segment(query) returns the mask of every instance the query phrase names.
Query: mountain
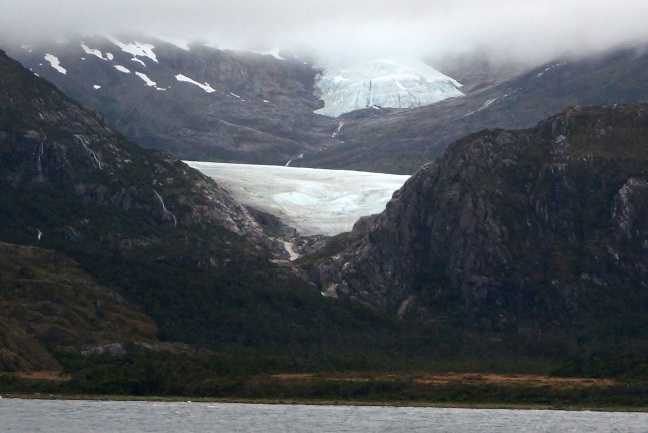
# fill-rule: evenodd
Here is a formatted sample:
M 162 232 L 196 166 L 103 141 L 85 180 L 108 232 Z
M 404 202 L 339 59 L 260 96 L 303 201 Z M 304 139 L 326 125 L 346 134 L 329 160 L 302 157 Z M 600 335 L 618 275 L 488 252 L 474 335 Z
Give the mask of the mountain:
M 567 335 L 591 343 L 614 342 L 627 348 L 631 341 L 646 341 L 645 323 L 648 318 L 648 228 L 644 217 L 648 200 L 648 105 L 629 104 L 597 107 L 574 106 L 525 130 L 484 130 L 454 142 L 436 161 L 428 164 L 412 176 L 394 196 L 383 213 L 359 221 L 343 249 L 339 245 L 330 257 L 305 263 L 321 290 L 330 296 L 357 299 L 373 308 L 401 317 L 447 324 L 468 330 L 505 335 Z
M 88 345 L 123 347 L 137 343 L 182 343 L 191 347 L 184 352 L 197 353 L 202 350 L 233 354 L 252 352 L 251 360 L 283 358 L 293 366 L 312 362 L 333 364 L 355 352 L 387 357 L 392 344 L 414 330 L 357 304 L 325 299 L 289 261 L 283 242 L 270 237 L 252 215 L 216 183 L 166 152 L 141 148 L 108 125 L 102 115 L 86 109 L 0 51 L 0 243 L 0 305 L 4 310 L 0 326 L 0 351 L 4 369 L 56 367 L 57 363 L 73 369 L 69 354 L 87 350 Z M 84 379 L 102 377 L 106 370 L 92 372 Z
M 598 55 L 578 59 L 564 58 L 545 64 L 523 69 L 515 65 L 494 66 L 479 58 L 444 63 L 439 69 L 463 84 L 464 97 L 447 99 L 425 107 L 407 109 L 360 110 L 338 117 L 339 126 L 335 134 L 338 144 L 318 151 L 307 152 L 291 165 L 297 166 L 396 173 L 413 173 L 422 165 L 437 158 L 444 148 L 457 139 L 486 128 L 520 129 L 532 127 L 538 122 L 571 105 L 599 105 L 648 101 L 648 52 L 641 47 L 615 50 Z
M 65 42 L 11 48 L 8 53 L 40 76 L 52 82 L 67 94 L 90 108 L 101 111 L 112 125 L 131 139 L 147 147 L 169 150 L 182 159 L 283 165 L 303 152 L 331 144 L 334 140 L 330 136 L 338 124 L 335 120 L 312 113 L 323 105 L 314 94 L 314 81 L 317 72 L 312 65 L 299 58 L 281 58 L 268 54 L 222 50 L 200 44 L 191 45 L 186 49 L 153 38 L 125 39 L 86 36 Z
M 418 64 L 405 64 L 384 60 L 376 60 L 371 62 L 339 67 L 324 67 L 321 75 L 316 78 L 315 84 L 324 102 L 324 107 L 314 111 L 320 114 L 336 117 L 363 108 L 409 108 L 429 105 L 448 98 L 463 96 L 460 90 L 461 84 L 420 61 Z
M 359 64 L 319 66 L 294 57 L 223 50 L 199 44 L 190 45 L 187 50 L 153 38 L 123 39 L 84 36 L 64 42 L 11 48 L 10 54 L 39 75 L 49 80 L 75 99 L 105 115 L 108 121 L 128 137 L 147 147 L 169 150 L 181 159 L 226 162 L 283 165 L 306 154 L 313 155 L 340 144 L 336 135 L 341 125 L 339 121 L 330 117 L 361 108 L 415 107 L 462 95 L 459 83 L 422 62 L 399 63 L 387 60 Z
M 435 158 L 453 141 L 484 128 L 498 127 L 508 129 L 527 128 L 572 104 L 593 105 L 644 101 L 648 99 L 648 54 L 641 48 L 619 49 L 583 58 L 560 58 L 541 66 L 495 65 L 480 57 L 439 61 L 434 70 L 424 63 L 400 63 L 390 60 L 340 65 L 311 63 L 296 57 L 228 51 L 197 44 L 186 49 L 148 37 L 140 40 L 84 37 L 60 43 L 10 49 L 13 56 L 36 73 L 49 80 L 88 107 L 102 111 L 108 121 L 128 137 L 147 147 L 170 150 L 175 156 L 188 160 L 284 165 L 290 161 L 293 166 L 409 174 Z

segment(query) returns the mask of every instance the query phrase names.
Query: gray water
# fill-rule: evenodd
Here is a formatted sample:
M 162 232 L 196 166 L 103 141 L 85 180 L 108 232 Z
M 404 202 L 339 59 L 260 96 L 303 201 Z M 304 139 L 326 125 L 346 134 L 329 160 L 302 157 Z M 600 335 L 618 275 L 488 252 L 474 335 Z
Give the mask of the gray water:
M 167 432 L 179 433 L 238 432 L 325 433 L 358 432 L 369 433 L 394 432 L 575 432 L 648 432 L 648 413 L 628 413 L 576 411 L 468 409 L 282 405 L 197 403 L 73 401 L 2 399 L 0 403 L 0 433 L 33 433 L 37 432 L 60 433 L 112 433 Z

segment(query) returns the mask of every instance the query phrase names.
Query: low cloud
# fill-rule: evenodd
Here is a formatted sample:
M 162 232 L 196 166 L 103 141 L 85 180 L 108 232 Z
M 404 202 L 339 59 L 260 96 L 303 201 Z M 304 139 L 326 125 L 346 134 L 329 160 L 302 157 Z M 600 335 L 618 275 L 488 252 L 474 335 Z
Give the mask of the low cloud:
M 223 48 L 265 50 L 279 47 L 289 50 L 308 53 L 323 61 L 348 58 L 411 57 L 438 59 L 449 55 L 481 50 L 500 60 L 536 63 L 549 60 L 563 54 L 580 54 L 601 51 L 623 44 L 648 41 L 648 27 L 645 22 L 648 12 L 648 3 L 644 0 L 493 0 L 357 0 L 353 2 L 338 0 L 319 1 L 305 0 L 132 0 L 0 0 L 0 43 L 53 39 L 76 33 L 101 34 L 142 34 L 162 36 L 168 39 L 187 41 L 196 40 L 206 41 Z

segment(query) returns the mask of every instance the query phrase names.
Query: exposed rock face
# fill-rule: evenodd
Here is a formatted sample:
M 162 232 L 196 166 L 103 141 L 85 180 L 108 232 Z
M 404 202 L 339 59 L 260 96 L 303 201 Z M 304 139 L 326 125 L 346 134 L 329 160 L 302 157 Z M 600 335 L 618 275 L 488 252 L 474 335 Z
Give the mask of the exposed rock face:
M 355 245 L 321 263 L 311 271 L 324 294 L 355 298 L 380 310 L 401 316 L 444 322 L 468 322 L 474 327 L 492 330 L 513 328 L 519 332 L 536 332 L 609 319 L 621 312 L 646 318 L 641 306 L 648 298 L 648 226 L 645 218 L 648 202 L 648 105 L 632 105 L 605 107 L 573 107 L 525 131 L 489 130 L 456 141 L 438 160 L 423 167 L 394 196 L 383 213 L 357 224 Z
M 48 79 L 68 95 L 86 106 L 102 111 L 112 124 L 129 138 L 146 147 L 169 150 L 181 159 L 282 165 L 306 151 L 315 149 L 334 141 L 330 136 L 337 124 L 334 120 L 312 113 L 323 104 L 314 94 L 313 84 L 317 71 L 303 60 L 293 58 L 284 60 L 268 55 L 221 50 L 197 44 L 188 50 L 157 40 L 150 40 L 148 55 L 124 51 L 117 42 L 127 50 L 132 41 L 85 37 L 65 43 L 12 49 L 10 54 L 42 77 Z M 66 70 L 65 75 L 43 60 L 46 53 L 54 56 Z
M 190 168 L 167 152 L 148 151 L 135 145 L 106 124 L 101 115 L 89 112 L 45 82 L 37 80 L 2 53 L 0 65 L 0 76 L 5 77 L 0 85 L 0 158 L 4 185 L 17 195 L 53 187 L 63 193 L 70 192 L 87 205 L 96 205 L 140 213 L 154 224 L 182 227 L 203 228 L 217 226 L 242 237 L 252 244 L 269 248 L 282 257 L 287 256 L 282 246 L 264 235 L 260 226 L 245 208 L 235 201 L 211 179 Z M 15 234 L 30 232 L 34 239 L 51 236 L 68 237 L 71 241 L 87 232 L 92 221 L 81 220 L 67 222 L 66 226 L 46 227 L 48 223 L 42 221 L 43 226 L 33 226 L 27 221 L 16 221 Z

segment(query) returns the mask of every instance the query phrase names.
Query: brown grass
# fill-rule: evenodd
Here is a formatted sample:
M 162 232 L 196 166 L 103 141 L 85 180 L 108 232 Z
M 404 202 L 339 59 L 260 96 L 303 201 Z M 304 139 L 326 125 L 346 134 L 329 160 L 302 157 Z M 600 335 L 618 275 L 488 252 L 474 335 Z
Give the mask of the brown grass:
M 366 375 L 360 374 L 334 375 L 330 376 L 307 374 L 279 374 L 271 376 L 276 379 L 294 382 L 322 379 L 349 381 L 392 380 L 410 380 L 416 383 L 427 384 L 446 384 L 450 383 L 483 384 L 517 385 L 534 386 L 548 386 L 556 388 L 569 388 L 591 386 L 608 386 L 617 384 L 617 380 L 611 379 L 579 378 L 568 378 L 520 374 L 512 375 L 470 373 L 424 374 L 384 375 Z
M 28 372 L 17 373 L 20 377 L 26 379 L 42 380 L 63 381 L 71 380 L 71 376 L 67 375 L 63 375 L 61 372 L 55 371 L 37 371 L 33 372 L 26 373 Z

